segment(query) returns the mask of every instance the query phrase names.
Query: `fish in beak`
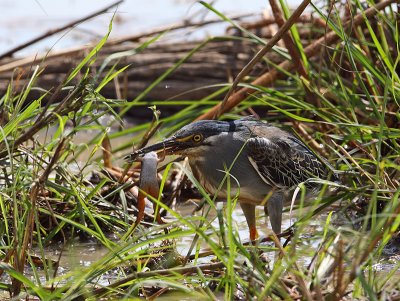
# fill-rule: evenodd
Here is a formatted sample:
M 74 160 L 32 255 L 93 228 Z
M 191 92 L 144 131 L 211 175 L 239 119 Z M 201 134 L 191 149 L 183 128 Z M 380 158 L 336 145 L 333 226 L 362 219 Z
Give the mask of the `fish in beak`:
M 169 155 L 179 155 L 181 151 L 187 149 L 188 145 L 185 141 L 181 141 L 175 138 L 176 137 L 171 137 L 159 143 L 154 144 L 140 149 L 135 151 L 129 155 L 123 158 L 129 162 L 133 162 L 138 160 L 142 156 L 150 152 L 157 152 L 164 156 Z

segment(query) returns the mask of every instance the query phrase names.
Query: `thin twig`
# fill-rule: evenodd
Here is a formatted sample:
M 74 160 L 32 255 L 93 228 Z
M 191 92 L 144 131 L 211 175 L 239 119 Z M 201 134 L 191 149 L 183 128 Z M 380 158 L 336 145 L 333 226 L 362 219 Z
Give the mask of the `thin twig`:
M 101 14 L 106 12 L 110 9 L 116 6 L 117 6 L 123 2 L 123 0 L 116 1 L 118 2 L 113 3 L 106 7 L 91 14 L 69 23 L 63 26 L 58 28 L 52 29 L 42 34 L 37 37 L 30 40 L 22 44 L 15 47 L 0 55 L 0 59 L 11 56 L 16 52 L 17 52 L 42 40 L 51 36 L 55 34 L 63 31 L 67 29 L 75 26 L 80 23 L 82 23 Z
M 83 82 L 75 87 L 56 107 L 53 111 L 44 116 L 43 112 L 39 115 L 40 119 L 36 119 L 35 124 L 29 128 L 26 132 L 22 133 L 14 142 L 14 149 L 16 152 L 18 146 L 24 142 L 30 139 L 45 126 L 49 124 L 54 120 L 57 119 L 57 115 L 63 115 L 78 109 L 78 108 L 83 102 L 83 100 L 88 92 L 83 89 Z M 0 143 L 0 159 L 7 155 L 7 151 L 1 151 L 1 149 L 4 149 L 4 143 Z M 57 89 L 58 94 L 62 92 L 61 89 Z M 56 99 L 56 97 L 53 98 Z

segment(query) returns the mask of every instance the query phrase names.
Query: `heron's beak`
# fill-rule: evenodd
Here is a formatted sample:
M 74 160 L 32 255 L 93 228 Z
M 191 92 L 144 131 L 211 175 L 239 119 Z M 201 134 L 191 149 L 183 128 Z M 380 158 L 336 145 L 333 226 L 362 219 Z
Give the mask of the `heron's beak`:
M 159 152 L 163 155 L 171 155 L 176 153 L 186 148 L 186 143 L 177 140 L 173 137 L 171 137 L 159 143 L 154 144 L 135 151 L 129 155 L 124 158 L 126 160 L 131 162 L 135 161 L 141 156 L 150 152 Z

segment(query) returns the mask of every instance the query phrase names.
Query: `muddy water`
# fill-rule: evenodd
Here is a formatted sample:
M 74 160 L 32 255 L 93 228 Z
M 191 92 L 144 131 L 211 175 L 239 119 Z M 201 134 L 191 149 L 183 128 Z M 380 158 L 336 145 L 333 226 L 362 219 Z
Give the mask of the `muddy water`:
M 98 260 L 109 252 L 107 248 L 95 242 L 86 243 L 74 242 L 63 249 L 60 259 L 60 272 L 62 273 L 82 267 L 86 267 Z M 242 211 L 238 205 L 233 212 L 233 219 L 237 226 L 239 236 L 242 242 L 247 242 L 249 239 L 249 232 L 245 218 Z M 194 235 L 183 237 L 176 241 L 176 249 L 179 254 L 183 256 L 186 256 L 193 241 Z M 266 221 L 262 207 L 257 208 L 257 220 L 258 230 L 261 237 L 265 236 L 270 233 L 269 226 Z M 177 211 L 182 217 L 191 216 L 194 208 L 194 205 L 181 205 L 183 206 L 178 206 Z M 60 246 L 50 246 L 46 251 L 47 256 L 53 260 L 57 260 L 60 254 Z M 218 229 L 219 223 L 216 217 L 216 212 L 211 211 L 208 216 L 209 221 L 213 219 L 212 226 Z M 283 229 L 288 228 L 293 220 L 290 218 L 289 214 L 284 214 L 283 221 Z M 207 244 L 203 243 L 200 252 L 205 252 L 209 250 Z M 211 257 L 207 257 L 199 260 L 199 262 L 209 262 Z M 170 217 L 167 217 L 166 221 L 171 222 L 174 220 Z M 273 253 L 271 253 L 271 259 L 273 259 Z M 217 236 L 213 238 L 217 241 Z
M 89 266 L 108 254 L 110 250 L 98 243 L 94 242 L 90 242 L 84 243 L 76 241 L 65 246 L 61 244 L 51 245 L 44 249 L 46 258 L 59 262 L 59 267 L 57 271 L 58 276 L 64 275 L 73 272 L 79 271 Z M 246 242 L 249 236 L 247 224 L 244 216 L 239 206 L 233 212 L 233 218 L 236 224 L 241 241 Z M 193 241 L 194 235 L 183 237 L 176 241 L 176 251 L 182 256 L 186 256 Z M 108 285 L 121 277 L 117 270 L 114 275 L 113 272 L 101 275 L 95 282 L 99 285 Z M 268 232 L 268 227 L 265 220 L 262 207 L 257 208 L 258 222 L 258 228 L 260 236 L 265 236 Z M 192 215 L 194 205 L 182 205 L 177 208 L 177 212 L 184 217 Z M 218 220 L 216 217 L 216 213 L 211 211 L 208 216 L 209 221 L 214 219 L 212 226 L 218 228 Z M 288 214 L 285 214 L 283 221 L 283 229 L 290 227 L 290 219 Z M 209 263 L 213 256 L 206 256 L 208 257 L 198 258 L 197 264 L 205 263 Z M 40 268 L 38 272 L 42 282 L 46 283 L 46 277 Z M 201 246 L 200 253 L 209 251 L 207 244 L 203 243 Z M 165 300 L 173 300 L 169 298 L 177 298 L 175 293 L 170 296 L 164 296 Z M 272 261 L 274 260 L 274 253 L 272 252 L 266 256 Z M 34 272 L 28 269 L 25 273 L 33 278 Z M 41 254 L 40 250 L 32 250 L 33 255 L 37 255 Z M 191 296 L 192 300 L 202 300 L 200 296 Z M 173 218 L 167 216 L 166 222 L 172 222 Z M 110 238 L 117 240 L 117 236 Z M 218 237 L 214 237 L 214 241 L 217 241 Z
M 249 231 L 245 217 L 239 205 L 233 211 L 232 217 L 237 226 L 240 241 L 245 242 L 249 242 Z M 271 233 L 270 227 L 267 223 L 264 212 L 262 207 L 257 207 L 256 211 L 257 217 L 257 227 L 260 237 L 266 236 Z M 181 253 L 186 255 L 192 242 L 194 236 L 188 236 L 179 243 L 177 245 L 178 251 Z M 193 208 L 192 206 L 182 206 L 178 209 L 181 216 L 190 216 L 192 212 Z M 217 229 L 219 228 L 219 223 L 218 219 L 216 215 L 216 211 L 211 211 L 208 216 L 208 220 L 214 219 L 212 226 Z M 285 214 L 283 220 L 282 228 L 284 229 L 288 228 L 291 224 L 291 220 L 288 214 Z M 207 251 L 207 246 L 203 244 L 203 251 Z

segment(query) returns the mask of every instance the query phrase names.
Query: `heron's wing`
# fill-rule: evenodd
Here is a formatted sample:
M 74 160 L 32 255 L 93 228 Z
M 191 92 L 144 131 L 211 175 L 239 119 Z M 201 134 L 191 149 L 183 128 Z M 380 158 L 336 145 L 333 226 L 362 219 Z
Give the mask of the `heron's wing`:
M 280 188 L 289 188 L 297 185 L 305 181 L 310 178 L 325 178 L 327 174 L 327 169 L 311 151 L 298 139 L 291 135 L 287 135 L 280 138 L 273 136 L 271 138 L 257 137 L 250 138 L 247 142 L 249 159 L 251 163 L 263 180 L 270 185 Z M 314 187 L 311 183 L 306 183 L 306 187 Z

